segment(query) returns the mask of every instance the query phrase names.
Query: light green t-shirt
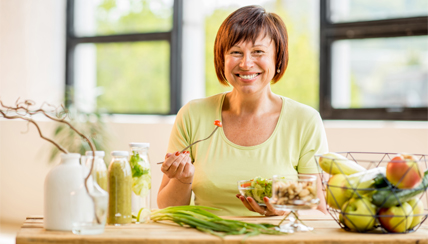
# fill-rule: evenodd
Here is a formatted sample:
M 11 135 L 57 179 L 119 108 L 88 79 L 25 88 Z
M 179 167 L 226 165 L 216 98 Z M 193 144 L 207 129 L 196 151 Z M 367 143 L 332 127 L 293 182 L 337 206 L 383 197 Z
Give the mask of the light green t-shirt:
M 308 174 L 319 173 L 313 154 L 328 152 L 328 147 L 325 132 L 322 121 L 318 112 L 312 108 L 285 97 L 281 97 L 283 102 L 279 119 L 274 131 L 267 141 L 255 146 L 239 146 L 228 140 L 220 127 L 213 136 L 207 140 L 196 144 L 190 149 L 195 168 L 195 172 L 192 187 L 195 197 L 195 204 L 215 207 L 223 210 L 212 212 L 221 216 L 233 215 L 238 216 L 260 215 L 246 209 L 236 195 L 239 191 L 237 181 L 251 179 L 257 176 L 270 179 L 274 175 L 304 173 Z M 174 152 L 179 151 L 196 140 L 205 138 L 211 134 L 215 127 L 214 123 L 216 119 L 221 120 L 221 110 L 226 92 L 203 99 L 194 100 L 182 107 L 177 115 L 175 123 L 172 130 L 168 148 L 168 152 Z

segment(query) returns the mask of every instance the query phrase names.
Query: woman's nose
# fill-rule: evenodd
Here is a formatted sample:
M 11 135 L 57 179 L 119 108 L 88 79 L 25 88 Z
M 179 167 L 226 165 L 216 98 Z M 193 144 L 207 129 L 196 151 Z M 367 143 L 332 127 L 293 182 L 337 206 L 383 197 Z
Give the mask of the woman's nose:
M 244 55 L 241 60 L 239 66 L 241 68 L 245 70 L 246 70 L 252 67 L 254 64 L 253 60 L 251 55 L 247 54 L 244 54 Z

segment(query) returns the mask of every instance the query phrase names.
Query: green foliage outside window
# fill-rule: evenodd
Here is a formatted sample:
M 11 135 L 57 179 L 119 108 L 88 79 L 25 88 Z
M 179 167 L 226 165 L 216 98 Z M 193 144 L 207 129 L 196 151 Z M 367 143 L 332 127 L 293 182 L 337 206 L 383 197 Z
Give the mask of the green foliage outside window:
M 143 42 L 145 43 L 97 44 L 97 86 L 102 86 L 105 92 L 97 99 L 98 107 L 105 108 L 110 112 L 127 113 L 169 113 L 169 47 L 167 42 Z M 318 109 L 318 51 L 314 43 L 315 33 L 311 33 L 307 28 L 303 28 L 290 17 L 289 9 L 284 8 L 282 1 L 278 0 L 274 4 L 274 12 L 281 16 L 286 24 L 289 35 L 289 66 L 283 78 L 276 84 L 272 85 L 273 92 L 293 99 Z M 130 11 L 115 18 L 111 17 L 117 12 L 116 0 L 105 0 L 97 7 L 97 33 L 110 34 L 137 32 L 169 31 L 172 26 L 172 15 L 155 13 L 150 10 L 150 1 L 146 0 L 136 1 L 129 1 L 135 5 Z M 213 59 L 213 51 L 215 36 L 219 27 L 224 19 L 237 8 L 224 9 L 220 7 L 205 19 L 206 96 L 210 96 L 222 92 L 231 90 L 233 88 L 220 85 L 215 74 Z
M 170 46 L 168 41 L 147 41 L 139 42 L 96 44 L 97 86 L 102 88 L 102 93 L 97 99 L 97 107 L 112 113 L 143 113 L 148 114 L 153 113 L 168 114 L 170 110 L 170 87 L 169 83 L 170 67 Z M 95 13 L 97 22 L 96 34 L 107 35 L 131 33 L 171 31 L 172 25 L 172 8 L 164 5 L 157 8 L 157 12 L 152 8 L 153 1 L 145 0 L 137 0 L 121 1 L 130 5 L 125 9 L 118 5 L 119 1 L 111 0 L 104 0 L 98 6 Z
M 103 0 L 98 6 L 95 13 L 96 17 L 97 25 L 96 31 L 97 35 L 106 35 L 130 33 L 159 32 L 170 31 L 172 28 L 172 7 L 161 3 L 164 1 L 155 1 L 156 3 L 160 4 L 156 9 L 153 6 L 154 1 L 144 0 L 119 0 L 123 3 L 127 2 L 127 9 L 118 5 L 119 1 L 115 0 Z
M 117 43 L 107 44 L 97 44 L 97 85 L 103 88 L 103 93 L 98 97 L 97 104 L 99 108 L 106 108 L 108 112 L 117 113 L 156 113 L 167 114 L 170 110 L 169 66 L 169 43 L 165 41 L 158 41 L 154 42 Z

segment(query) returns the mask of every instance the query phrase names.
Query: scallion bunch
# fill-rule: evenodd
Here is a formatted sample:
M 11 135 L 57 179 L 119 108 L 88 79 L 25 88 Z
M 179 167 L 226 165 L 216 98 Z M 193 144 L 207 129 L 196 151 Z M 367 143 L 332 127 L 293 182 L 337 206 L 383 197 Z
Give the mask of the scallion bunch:
M 167 220 L 172 221 L 181 226 L 189 226 L 203 232 L 211 234 L 222 238 L 227 235 L 242 235 L 253 236 L 261 234 L 279 235 L 280 234 L 285 234 L 275 229 L 276 225 L 265 223 L 256 224 L 235 220 L 224 219 L 214 214 L 207 211 L 208 210 L 218 210 L 220 209 L 204 206 L 172 206 L 174 207 L 169 207 L 152 212 L 150 218 L 154 221 L 162 221 Z

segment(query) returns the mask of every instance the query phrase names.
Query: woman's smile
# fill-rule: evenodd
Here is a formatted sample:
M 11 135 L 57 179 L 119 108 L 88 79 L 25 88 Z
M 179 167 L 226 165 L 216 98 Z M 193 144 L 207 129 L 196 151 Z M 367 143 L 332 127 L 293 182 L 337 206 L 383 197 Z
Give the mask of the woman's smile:
M 275 60 L 275 44 L 269 36 L 265 36 L 261 34 L 254 42 L 250 41 L 241 41 L 231 47 L 225 54 L 225 75 L 227 80 L 237 93 L 256 93 L 270 88 L 269 85 L 275 74 L 276 67 Z
M 261 73 L 248 73 L 242 72 L 244 73 L 239 73 L 235 75 L 240 78 L 243 82 L 250 82 L 254 81 L 259 77 Z

